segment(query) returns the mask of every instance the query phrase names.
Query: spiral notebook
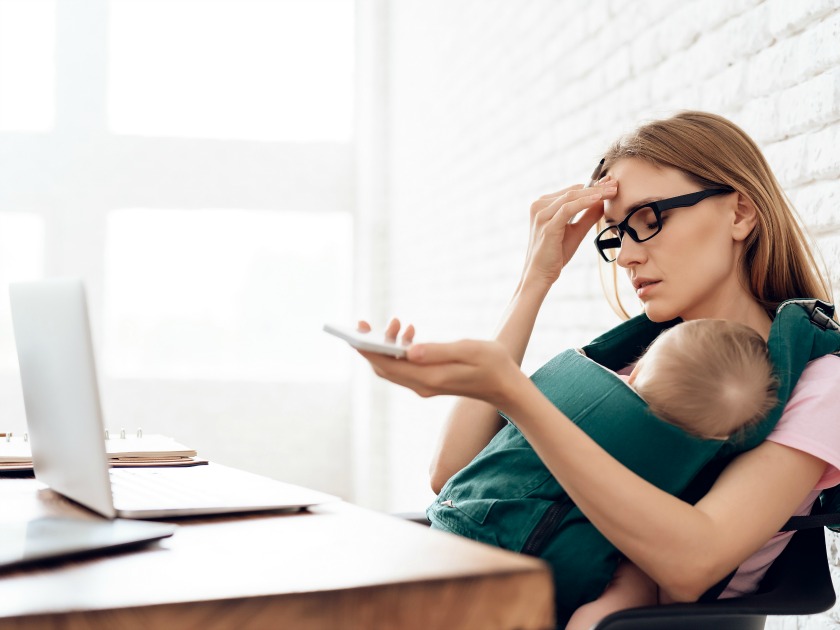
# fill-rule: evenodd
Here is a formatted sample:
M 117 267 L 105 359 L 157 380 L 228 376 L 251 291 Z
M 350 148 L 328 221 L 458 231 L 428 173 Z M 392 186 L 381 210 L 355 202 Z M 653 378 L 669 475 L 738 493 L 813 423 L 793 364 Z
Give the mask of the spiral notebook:
M 196 451 L 167 436 L 159 434 L 144 434 L 141 428 L 129 434 L 123 429 L 118 433 L 105 431 L 105 443 L 109 467 L 188 466 L 206 464 L 208 460 L 198 458 Z M 33 470 L 32 455 L 28 434 L 18 435 L 8 432 L 4 433 L 0 432 L 0 472 Z
M 273 510 L 293 510 L 338 499 L 331 495 L 215 464 L 187 467 L 109 468 L 104 436 L 105 427 L 102 415 L 84 286 L 76 279 L 10 284 L 10 302 L 35 476 L 55 491 L 108 518 L 162 518 L 178 516 Z

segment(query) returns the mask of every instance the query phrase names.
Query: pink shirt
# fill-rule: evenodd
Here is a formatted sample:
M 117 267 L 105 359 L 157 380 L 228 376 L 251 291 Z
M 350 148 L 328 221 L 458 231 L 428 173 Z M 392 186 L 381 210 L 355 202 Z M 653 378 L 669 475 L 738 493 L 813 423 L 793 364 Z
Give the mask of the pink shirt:
M 822 477 L 795 514 L 800 515 L 808 514 L 821 490 L 840 484 L 840 413 L 835 395 L 840 389 L 840 357 L 829 355 L 813 361 L 807 365 L 796 385 L 782 416 L 767 440 L 802 451 L 822 459 L 827 465 Z M 777 533 L 768 543 L 741 565 L 720 597 L 725 598 L 738 596 L 754 591 L 772 562 L 782 551 L 794 532 Z

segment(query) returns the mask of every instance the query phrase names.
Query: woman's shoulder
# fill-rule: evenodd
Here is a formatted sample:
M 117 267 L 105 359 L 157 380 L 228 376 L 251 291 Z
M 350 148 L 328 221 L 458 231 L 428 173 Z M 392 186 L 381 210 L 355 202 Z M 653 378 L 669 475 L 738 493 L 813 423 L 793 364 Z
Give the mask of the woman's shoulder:
M 820 485 L 840 483 L 840 418 L 837 403 L 837 393 L 840 389 L 840 357 L 832 354 L 809 362 L 793 390 L 781 418 L 769 436 L 768 440 L 806 452 L 819 458 L 831 465 Z
M 803 371 L 792 392 L 783 414 L 782 418 L 788 421 L 805 413 L 814 413 L 815 407 L 821 407 L 825 404 L 831 403 L 824 411 L 833 411 L 832 416 L 836 418 L 836 393 L 840 387 L 840 356 L 834 355 L 826 355 L 808 363 Z M 840 425 L 840 420 L 836 424 Z
M 809 362 L 806 366 L 792 393 L 792 399 L 799 389 L 809 388 L 815 386 L 820 387 L 825 384 L 840 383 L 840 355 L 829 354 Z

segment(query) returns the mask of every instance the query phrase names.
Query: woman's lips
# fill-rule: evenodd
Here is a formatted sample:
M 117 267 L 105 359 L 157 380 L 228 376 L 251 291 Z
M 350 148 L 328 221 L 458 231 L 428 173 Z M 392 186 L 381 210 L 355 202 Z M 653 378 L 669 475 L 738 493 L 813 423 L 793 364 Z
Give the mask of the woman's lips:
M 648 295 L 661 281 L 643 281 L 637 284 L 636 293 L 637 297 L 641 299 Z

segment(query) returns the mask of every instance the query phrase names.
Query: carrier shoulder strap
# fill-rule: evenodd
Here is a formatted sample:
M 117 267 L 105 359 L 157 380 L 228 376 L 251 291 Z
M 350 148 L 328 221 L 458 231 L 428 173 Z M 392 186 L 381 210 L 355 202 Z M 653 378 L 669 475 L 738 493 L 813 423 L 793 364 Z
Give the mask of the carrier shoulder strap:
M 683 498 L 692 502 L 697 500 L 707 492 L 721 470 L 740 452 L 756 446 L 770 434 L 778 421 L 802 372 L 809 361 L 830 354 L 840 354 L 840 326 L 833 318 L 834 306 L 818 299 L 793 299 L 779 305 L 768 342 L 768 347 L 780 381 L 779 404 L 749 435 L 746 443 L 740 448 L 727 444 L 722 450 L 720 458 L 697 478 Z M 823 491 L 811 515 L 791 517 L 780 531 L 825 527 L 840 531 L 840 486 Z
M 788 390 L 784 392 L 785 402 L 789 397 L 801 371 L 796 374 L 796 365 L 829 354 L 838 354 L 840 350 L 840 325 L 832 318 L 834 311 L 833 306 L 819 300 L 790 300 L 780 305 L 777 314 L 784 308 L 794 304 L 799 305 L 812 325 L 803 329 L 801 326 L 794 328 L 794 322 L 790 318 L 779 322 L 782 326 L 781 334 L 775 337 L 775 342 L 780 345 L 776 350 L 776 355 L 786 358 L 790 363 L 777 367 L 788 371 L 781 380 Z M 835 487 L 822 492 L 820 498 L 811 515 L 793 517 L 782 527 L 781 531 L 787 531 L 819 527 L 840 528 L 840 489 Z M 762 441 L 776 424 L 774 420 L 770 426 L 759 425 L 761 429 L 755 437 Z
M 781 303 L 777 308 L 768 341 L 768 351 L 779 381 L 777 396 L 779 402 L 763 421 L 753 428 L 743 440 L 728 442 L 721 451 L 722 457 L 748 450 L 760 444 L 772 431 L 781 417 L 793 390 L 808 362 L 826 355 L 840 353 L 840 325 L 832 319 L 835 306 L 817 299 L 792 299 Z
M 840 327 L 832 318 L 834 311 L 833 305 L 814 299 L 787 300 L 778 306 L 768 342 L 768 348 L 780 381 L 779 404 L 748 438 L 749 442 L 742 451 L 756 446 L 770 434 L 781 416 L 784 408 L 807 362 L 828 354 L 837 354 L 840 349 Z M 813 506 L 812 515 L 791 517 L 780 531 L 786 531 L 819 527 L 840 527 L 840 492 L 836 487 L 822 493 L 818 505 Z M 704 496 L 722 470 L 740 451 L 736 448 L 731 448 L 702 471 L 681 497 L 692 503 Z M 735 573 L 736 569 L 704 594 L 699 601 L 713 601 L 723 592 Z M 802 308 L 791 308 L 794 304 Z

